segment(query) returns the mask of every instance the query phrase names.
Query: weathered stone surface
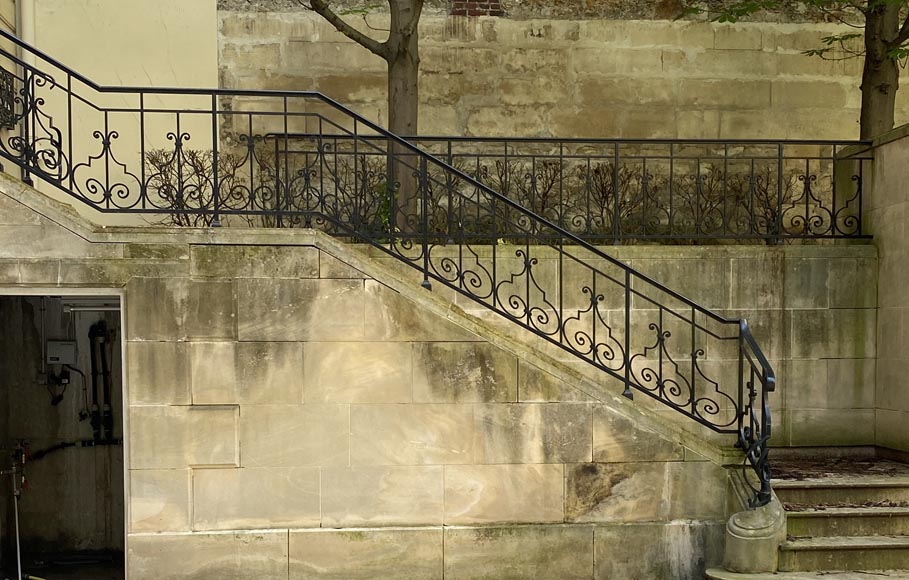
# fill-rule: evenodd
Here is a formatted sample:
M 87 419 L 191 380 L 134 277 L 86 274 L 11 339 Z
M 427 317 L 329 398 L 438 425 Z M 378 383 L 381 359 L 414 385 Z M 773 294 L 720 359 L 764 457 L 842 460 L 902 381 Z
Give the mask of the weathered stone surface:
M 606 405 L 593 405 L 593 460 L 597 462 L 619 463 L 649 461 L 678 461 L 684 459 L 684 451 L 681 445 L 667 440 L 657 434 L 640 428 L 631 420 L 611 410 Z
M 240 418 L 240 435 L 242 443 L 242 466 L 247 467 L 288 467 L 349 465 L 349 405 L 308 405 L 255 405 L 243 406 Z
M 594 535 L 595 557 L 595 579 L 600 580 L 613 580 L 623 578 L 650 578 L 664 580 L 687 580 L 703 577 L 705 569 L 718 564 L 722 559 L 724 523 L 709 524 L 685 522 L 672 523 L 603 525 L 595 527 Z
M 368 278 L 366 275 L 324 251 L 319 251 L 319 277 L 333 279 L 361 279 Z
M 364 336 L 363 301 L 363 280 L 292 280 L 244 279 L 238 281 L 238 329 L 240 341 L 303 341 L 326 340 L 362 340 Z
M 825 259 L 811 258 L 791 258 L 786 261 L 783 272 L 784 282 L 782 294 L 785 308 L 800 309 L 826 309 L 829 303 L 827 286 L 830 267 L 830 261 Z M 813 288 L 813 292 L 805 292 L 804 288 Z
M 513 402 L 517 400 L 517 358 L 488 343 L 459 342 L 440 342 L 436 343 L 419 343 L 414 345 L 414 402 Z
M 378 578 L 397 578 L 403 580 L 441 580 L 443 576 L 442 569 L 443 550 L 441 529 L 348 530 L 290 531 L 290 556 L 289 579 L 294 580 L 370 580 Z
M 129 327 L 127 337 L 131 340 L 181 340 L 187 338 L 211 339 L 234 338 L 235 332 L 233 297 L 233 287 L 230 282 L 210 281 L 191 281 L 184 278 L 132 278 L 127 285 L 126 291 Z
M 592 401 L 591 397 L 552 375 L 539 369 L 526 361 L 518 360 L 518 401 L 523 402 L 581 402 Z
M 787 413 L 790 425 L 791 441 L 799 445 L 814 446 L 855 445 L 867 445 L 874 441 L 874 409 L 809 409 L 807 410 L 792 410 Z M 844 425 L 849 425 L 849 429 L 845 429 Z
M 839 309 L 822 311 L 802 310 L 792 310 L 792 357 L 797 358 L 862 358 L 875 356 L 875 337 L 876 311 L 872 309 Z
M 709 461 L 688 461 L 667 463 L 669 478 L 670 492 L 668 504 L 670 520 L 697 520 L 724 521 L 726 514 L 726 495 L 728 487 L 728 476 L 724 468 Z
M 61 273 L 63 265 L 63 261 L 57 260 L 18 260 L 18 280 L 11 278 L 16 275 L 12 270 L 11 266 L 8 262 L 2 275 L 9 283 L 13 284 L 17 282 L 23 284 L 57 284 L 61 283 Z M 5 269 L 9 267 L 9 272 Z
M 566 466 L 566 487 L 565 516 L 568 521 L 585 522 L 613 522 L 652 521 L 666 518 L 669 507 L 669 486 L 667 480 L 667 463 L 632 463 L 622 464 L 590 463 Z
M 843 258 L 829 261 L 831 270 L 828 277 L 829 303 L 832 308 L 873 308 L 877 306 L 878 275 L 878 260 L 870 258 Z
M 305 401 L 309 403 L 330 402 L 343 403 L 407 403 L 413 399 L 412 391 L 411 344 L 402 342 L 313 342 L 304 345 L 304 370 L 303 377 Z
M 351 445 L 350 460 L 352 465 L 401 465 L 462 464 L 474 462 L 474 410 L 472 405 L 414 404 L 409 405 L 390 404 L 386 405 L 352 405 L 350 413 L 350 433 Z
M 239 404 L 276 404 L 280 403 L 297 404 L 304 402 L 304 366 L 303 347 L 302 343 L 286 342 L 241 342 L 236 345 L 235 354 L 237 395 Z
M 521 526 L 515 527 L 445 528 L 445 578 L 455 580 L 480 580 L 490 578 L 501 580 L 520 580 L 531 578 L 542 580 L 585 580 L 591 578 L 593 573 L 593 528 L 585 526 Z
M 191 364 L 192 390 L 192 400 L 194 404 L 200 405 L 237 404 L 237 388 L 235 366 L 235 354 L 236 342 L 199 342 L 189 344 Z
M 276 528 L 317 527 L 320 521 L 320 476 L 318 468 L 310 467 L 298 468 L 252 468 L 195 470 L 193 476 L 193 530 L 259 529 Z
M 386 526 L 393 525 L 440 525 L 443 520 L 443 466 L 356 466 L 351 468 L 339 467 L 327 467 L 322 469 L 322 527 Z
M 496 464 L 515 463 L 577 463 L 592 460 L 591 405 L 583 403 L 540 404 L 530 403 L 476 405 L 474 434 L 476 455 L 475 462 Z
M 481 465 L 447 466 L 445 470 L 445 524 L 474 524 L 524 522 L 554 522 L 563 520 L 563 465 L 545 465 Z
M 126 357 L 129 389 L 128 400 L 130 405 L 185 405 L 191 403 L 190 376 L 190 366 L 186 343 L 174 342 L 128 342 Z
M 191 275 L 202 277 L 235 278 L 319 278 L 319 251 L 316 247 L 302 246 L 259 246 L 195 245 L 190 247 L 191 263 Z
M 134 278 L 127 284 L 126 291 L 127 319 L 127 336 L 129 340 L 177 340 L 183 338 L 183 317 L 182 308 L 184 301 L 185 282 L 181 279 Z
M 191 469 L 143 470 L 133 470 L 129 472 L 130 523 L 129 532 L 152 532 L 187 531 L 191 529 L 190 524 L 191 505 L 190 501 L 191 485 Z
M 236 466 L 238 462 L 237 416 L 238 408 L 234 406 L 139 406 L 130 408 L 129 415 L 130 465 L 131 469 L 178 469 L 193 466 Z
M 128 542 L 127 567 L 130 580 L 175 580 L 179 579 L 206 580 L 217 578 L 236 580 L 242 579 L 286 580 L 288 563 L 288 531 L 263 531 L 229 534 L 180 534 L 130 535 Z
M 188 339 L 232 339 L 236 337 L 236 327 L 234 286 L 231 282 L 221 281 L 204 281 L 190 280 L 188 284 L 186 301 L 183 306 L 185 317 L 185 334 Z
M 366 295 L 366 340 L 377 341 L 472 341 L 479 340 L 476 336 L 450 322 L 428 312 L 386 286 L 373 280 L 366 280 L 365 285 Z

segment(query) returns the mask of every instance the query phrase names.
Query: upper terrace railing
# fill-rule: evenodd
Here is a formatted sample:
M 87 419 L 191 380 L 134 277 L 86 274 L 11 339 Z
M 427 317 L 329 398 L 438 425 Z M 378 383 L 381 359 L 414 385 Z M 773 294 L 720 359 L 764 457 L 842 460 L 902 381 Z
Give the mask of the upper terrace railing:
M 444 137 L 406 137 L 408 141 L 551 222 L 591 243 L 616 243 L 626 240 L 658 240 L 674 243 L 726 240 L 779 242 L 788 239 L 864 238 L 862 225 L 863 179 L 871 158 L 866 142 L 737 140 L 647 140 Z M 322 156 L 331 151 L 350 151 L 351 145 L 344 137 L 326 139 L 324 135 L 297 134 L 273 141 L 273 158 L 289 164 L 289 174 L 319 176 Z M 335 180 L 373 179 L 372 188 L 380 187 L 385 159 L 378 152 L 362 151 L 357 168 L 342 162 L 333 167 Z M 433 213 L 430 225 L 436 233 L 463 228 L 464 224 L 442 200 Z M 488 232 L 474 225 L 463 235 L 487 237 Z M 500 239 L 508 239 L 512 232 L 498 231 Z
M 139 215 L 158 222 L 188 225 L 291 226 L 317 227 L 331 234 L 368 243 L 420 272 L 425 286 L 438 283 L 478 303 L 602 372 L 623 386 L 623 395 L 644 394 L 717 433 L 734 434 L 754 475 L 754 506 L 767 503 L 771 496 L 767 451 L 771 430 L 769 398 L 775 387 L 774 372 L 744 320 L 728 318 L 701 306 L 613 258 L 564 227 L 443 160 L 394 135 L 318 93 L 102 87 L 1 31 L 20 54 L 0 48 L 1 85 L 13 88 L 3 122 L 16 130 L 0 140 L 0 156 L 21 169 L 24 178 L 47 190 L 53 188 L 104 213 Z M 316 152 L 296 153 L 296 133 L 316 144 Z

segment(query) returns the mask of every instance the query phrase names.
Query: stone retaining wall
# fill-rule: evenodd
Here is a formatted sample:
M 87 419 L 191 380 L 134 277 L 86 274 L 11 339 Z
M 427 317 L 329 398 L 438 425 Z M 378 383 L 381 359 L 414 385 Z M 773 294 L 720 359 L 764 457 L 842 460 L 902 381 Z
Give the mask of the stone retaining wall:
M 682 430 L 639 401 L 627 402 L 609 382 L 594 380 L 480 318 L 462 313 L 440 292 L 429 293 L 378 260 L 315 232 L 254 230 L 95 229 L 24 186 L 3 178 L 0 284 L 7 294 L 24 287 L 105 289 L 123 294 L 127 344 L 128 564 L 133 579 L 186 577 L 352 578 L 351 565 L 366 575 L 445 578 L 692 578 L 721 557 L 725 517 L 734 509 L 723 464 L 737 460 L 704 437 Z M 859 382 L 848 380 L 873 354 L 873 305 L 867 315 L 862 278 L 875 270 L 872 247 L 805 246 L 773 249 L 756 247 L 622 248 L 616 254 L 711 306 L 732 313 L 755 308 L 757 334 L 778 362 L 785 385 L 774 408 L 782 410 L 784 441 L 826 445 L 846 431 L 850 442 L 865 443 L 861 413 Z M 789 397 L 807 397 L 790 410 Z M 838 420 L 836 434 L 823 430 Z
M 802 51 L 823 45 L 820 38 L 844 31 L 836 25 L 751 23 L 735 25 L 664 20 L 565 20 L 453 17 L 429 13 L 421 19 L 420 134 L 428 135 L 531 136 L 632 138 L 854 139 L 858 137 L 861 59 L 829 61 L 803 55 Z M 219 10 L 219 63 L 222 87 L 321 91 L 382 125 L 387 125 L 385 62 L 338 33 L 318 16 L 304 11 L 255 12 Z M 351 24 L 378 38 L 387 27 L 387 13 L 349 16 Z M 897 123 L 909 120 L 909 99 L 898 98 Z

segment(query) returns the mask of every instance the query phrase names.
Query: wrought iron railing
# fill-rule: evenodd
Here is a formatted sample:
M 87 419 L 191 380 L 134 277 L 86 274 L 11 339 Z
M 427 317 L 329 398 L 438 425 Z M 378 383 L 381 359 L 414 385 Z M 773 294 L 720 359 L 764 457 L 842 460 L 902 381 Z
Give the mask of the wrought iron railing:
M 21 56 L 0 50 L 0 65 L 14 76 L 16 94 L 13 119 L 20 132 L 0 140 L 0 156 L 21 168 L 25 179 L 53 187 L 103 213 L 143 215 L 172 224 L 317 227 L 333 235 L 368 243 L 422 273 L 423 285 L 440 284 L 484 306 L 618 381 L 627 397 L 640 392 L 717 433 L 732 434 L 745 453 L 744 465 L 756 474 L 754 505 L 764 505 L 770 498 L 768 442 L 771 431 L 769 396 L 776 386 L 773 372 L 744 320 L 728 319 L 703 307 L 604 253 L 573 233 L 417 146 L 388 132 L 319 93 L 101 87 L 44 54 L 1 32 L 21 49 Z M 292 134 L 305 133 L 316 140 L 318 152 L 295 159 Z
M 591 243 L 615 243 L 625 240 L 655 240 L 678 242 L 729 240 L 778 242 L 789 239 L 864 238 L 862 226 L 863 178 L 871 159 L 869 143 L 855 141 L 682 140 L 549 139 L 542 138 L 409 137 L 408 141 L 551 222 Z M 326 149 L 348 151 L 351 144 L 340 136 L 327 144 L 323 135 L 294 134 L 287 141 L 275 140 L 274 158 L 291 163 L 291 172 L 306 168 L 318 172 L 319 159 Z M 443 204 L 434 223 L 436 232 L 463 227 Z M 380 153 L 361 155 L 361 165 L 378 175 L 384 160 Z M 349 174 L 354 168 L 341 164 L 337 170 Z M 484 231 L 475 229 L 467 233 L 485 237 Z M 507 239 L 513 232 L 500 231 L 500 238 Z

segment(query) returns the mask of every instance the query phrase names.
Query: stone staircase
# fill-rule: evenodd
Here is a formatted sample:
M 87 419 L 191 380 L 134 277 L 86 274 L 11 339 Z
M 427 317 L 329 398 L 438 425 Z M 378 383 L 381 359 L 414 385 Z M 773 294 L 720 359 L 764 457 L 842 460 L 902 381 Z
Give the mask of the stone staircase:
M 839 459 L 816 462 L 787 462 L 780 466 L 781 479 L 773 480 L 773 489 L 786 509 L 787 523 L 787 540 L 780 546 L 778 574 L 735 574 L 719 570 L 708 571 L 709 580 L 741 580 L 830 578 L 840 580 L 882 578 L 909 579 L 909 465 L 878 459 L 867 460 Z

